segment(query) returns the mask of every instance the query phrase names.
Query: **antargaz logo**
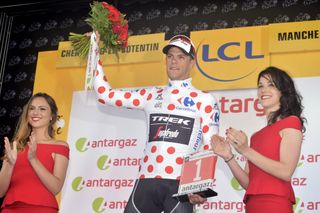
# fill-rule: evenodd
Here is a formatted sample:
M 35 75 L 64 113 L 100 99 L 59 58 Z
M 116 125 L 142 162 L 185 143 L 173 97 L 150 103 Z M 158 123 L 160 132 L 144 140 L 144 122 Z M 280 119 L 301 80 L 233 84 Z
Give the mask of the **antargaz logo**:
M 301 213 L 304 211 L 298 207 L 301 207 L 301 199 L 298 197 L 296 197 L 296 203 L 293 207 L 294 213 Z
M 108 170 L 110 166 L 108 165 L 111 161 L 111 158 L 110 161 L 108 155 L 103 155 L 99 157 L 97 161 L 97 167 L 101 170 Z
M 241 191 L 244 189 L 242 187 L 236 179 L 236 178 L 233 177 L 230 182 L 233 189 L 237 191 Z
M 105 212 L 106 208 L 104 208 L 107 204 L 104 199 L 103 197 L 97 197 L 97 199 L 96 197 L 92 203 L 92 208 L 95 213 L 100 213 Z
M 72 189 L 77 192 L 81 191 L 83 188 L 81 185 L 82 185 L 83 177 L 79 176 L 75 178 L 72 182 Z
M 87 138 L 83 137 L 82 137 L 78 139 L 75 144 L 77 151 L 82 152 L 84 152 L 88 150 L 88 148 L 86 146 Z

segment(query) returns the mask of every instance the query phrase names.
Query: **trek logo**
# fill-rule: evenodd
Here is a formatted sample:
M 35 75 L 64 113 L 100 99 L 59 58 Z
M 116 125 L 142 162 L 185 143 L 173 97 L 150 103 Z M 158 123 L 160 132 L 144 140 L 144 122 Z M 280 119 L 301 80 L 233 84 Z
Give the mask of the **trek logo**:
M 202 44 L 202 52 L 197 54 L 203 58 L 201 58 L 204 63 L 212 63 L 224 61 L 233 61 L 245 59 L 250 60 L 264 59 L 264 55 L 254 54 L 253 41 L 247 41 L 243 44 L 240 42 L 230 42 L 223 44 L 216 49 L 208 44 Z M 199 70 L 203 75 L 212 80 L 223 82 L 227 82 L 239 80 L 244 78 L 254 73 L 254 70 L 243 74 L 242 76 L 230 79 L 224 79 L 218 78 L 214 76 L 200 66 L 199 61 L 202 60 L 197 60 L 196 65 Z M 211 55 L 215 55 L 214 57 Z M 198 48 L 197 51 L 198 53 Z
M 166 114 L 150 114 L 149 141 L 150 142 L 157 141 L 161 141 L 177 143 L 186 144 L 186 145 L 189 143 L 193 127 L 194 121 L 194 119 L 192 118 L 181 116 Z
M 185 98 L 179 98 L 178 101 L 179 103 L 187 107 L 193 107 L 191 106 L 195 105 L 195 103 L 192 98 L 188 97 L 183 97 Z
M 172 115 L 164 114 L 152 114 L 149 116 L 153 115 L 150 120 L 153 122 L 157 122 L 160 123 L 162 122 L 167 123 L 178 124 L 182 124 L 186 126 L 190 126 L 190 124 L 193 120 L 193 119 L 181 116 Z

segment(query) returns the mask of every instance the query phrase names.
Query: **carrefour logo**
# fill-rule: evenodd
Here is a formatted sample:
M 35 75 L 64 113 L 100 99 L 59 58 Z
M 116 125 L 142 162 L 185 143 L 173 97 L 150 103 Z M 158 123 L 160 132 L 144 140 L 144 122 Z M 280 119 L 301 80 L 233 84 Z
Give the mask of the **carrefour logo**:
M 253 41 L 248 41 L 240 42 L 236 41 L 233 41 L 222 44 L 217 47 L 213 45 L 205 44 L 200 43 L 200 44 L 197 49 L 197 55 L 201 57 L 201 60 L 197 60 L 196 65 L 201 74 L 210 79 L 216 81 L 223 82 L 227 82 L 236 81 L 247 77 L 255 72 L 257 70 L 248 68 L 249 71 L 241 72 L 240 71 L 238 66 L 233 66 L 232 70 L 238 71 L 232 74 L 237 74 L 233 77 L 228 77 L 233 75 L 227 72 L 222 74 L 220 73 L 228 69 L 222 68 L 225 70 L 219 70 L 220 74 L 218 76 L 217 73 L 218 68 L 216 66 L 218 62 L 224 62 L 224 65 L 229 65 L 226 63 L 235 62 L 263 59 L 265 55 L 254 53 L 254 45 Z M 199 47 L 203 47 L 200 49 L 199 51 Z

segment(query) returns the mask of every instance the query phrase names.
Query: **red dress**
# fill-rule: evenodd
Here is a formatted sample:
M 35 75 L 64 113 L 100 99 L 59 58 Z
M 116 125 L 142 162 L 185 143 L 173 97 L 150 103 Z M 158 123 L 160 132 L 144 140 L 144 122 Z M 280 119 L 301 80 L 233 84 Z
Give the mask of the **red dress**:
M 36 213 L 41 212 L 45 213 L 50 212 L 58 212 L 58 204 L 54 194 L 51 193 L 42 183 L 33 169 L 31 165 L 28 160 L 28 146 L 26 146 L 26 149 L 18 154 L 17 160 L 13 170 L 10 185 L 6 194 L 1 208 L 3 212 L 22 212 L 27 213 L 29 208 L 31 212 Z M 37 144 L 37 150 L 36 155 L 39 160 L 46 168 L 49 172 L 53 173 L 54 165 L 54 161 L 52 157 L 53 153 L 62 155 L 69 159 L 69 149 L 67 146 L 56 144 Z
M 292 204 L 295 204 L 295 197 L 291 182 L 282 180 L 265 172 L 250 162 L 248 160 L 249 170 L 249 183 L 244 198 L 247 208 L 247 212 L 257 212 L 261 213 L 260 209 L 248 211 L 249 207 L 256 206 L 259 202 L 261 206 L 256 208 L 262 208 L 269 212 L 275 212 L 274 207 L 280 207 L 287 206 L 283 208 L 290 209 L 288 210 L 278 211 L 282 213 L 287 212 L 292 212 Z M 280 145 L 281 141 L 280 130 L 287 128 L 293 128 L 301 131 L 302 127 L 300 119 L 295 116 L 289 116 L 263 128 L 254 134 L 251 138 L 251 148 L 268 158 L 278 161 L 280 160 Z M 274 204 L 276 205 L 270 208 L 274 211 L 267 210 L 267 207 Z M 261 201 L 263 195 L 267 196 Z

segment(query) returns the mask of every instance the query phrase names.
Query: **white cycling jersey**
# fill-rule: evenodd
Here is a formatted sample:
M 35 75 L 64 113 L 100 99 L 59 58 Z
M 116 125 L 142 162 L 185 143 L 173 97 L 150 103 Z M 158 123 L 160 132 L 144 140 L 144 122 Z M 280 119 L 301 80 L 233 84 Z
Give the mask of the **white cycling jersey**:
M 210 94 L 199 90 L 193 87 L 191 83 L 191 78 L 184 80 L 169 81 L 168 85 L 163 87 L 143 88 L 134 90 L 116 89 L 112 89 L 104 75 L 98 52 L 97 45 L 93 42 L 92 47 L 95 48 L 90 57 L 92 61 L 97 60 L 94 77 L 93 86 L 98 97 L 98 101 L 104 104 L 120 107 L 124 107 L 144 110 L 147 121 L 148 137 L 139 173 L 139 178 L 151 178 L 180 179 L 182 165 L 184 156 L 202 149 L 206 150 L 210 148 L 210 139 L 212 135 L 218 133 L 219 125 L 219 111 L 217 103 L 214 97 Z

